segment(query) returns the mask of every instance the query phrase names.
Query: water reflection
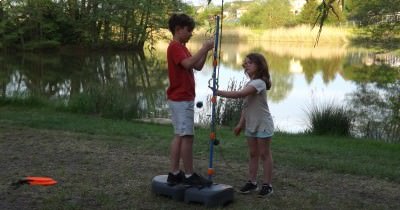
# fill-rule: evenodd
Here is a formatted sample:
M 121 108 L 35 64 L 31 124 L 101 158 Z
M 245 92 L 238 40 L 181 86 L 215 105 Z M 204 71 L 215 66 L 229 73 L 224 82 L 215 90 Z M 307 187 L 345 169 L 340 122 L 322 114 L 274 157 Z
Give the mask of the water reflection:
M 164 91 L 167 85 L 167 72 L 165 68 L 165 61 L 154 59 L 146 59 L 144 53 L 84 53 L 74 52 L 72 53 L 40 54 L 23 54 L 1 55 L 0 88 L 1 97 L 16 97 L 38 96 L 50 99 L 60 99 L 67 102 L 78 95 L 90 92 L 95 88 L 105 91 L 114 88 L 114 92 L 125 99 L 132 118 L 133 117 L 144 117 L 151 114 L 156 115 L 168 116 L 165 110 L 166 104 Z M 94 110 L 95 114 L 103 114 L 95 112 L 99 109 Z
M 298 132 L 304 130 L 307 126 L 305 121 L 306 117 L 304 111 L 307 105 L 316 100 L 320 101 L 331 100 L 340 101 L 344 99 L 344 95 L 355 88 L 354 84 L 343 79 L 340 74 L 344 73 L 343 72 L 342 66 L 346 58 L 346 49 L 341 46 L 322 46 L 318 48 L 313 48 L 312 46 L 287 44 L 277 44 L 257 42 L 243 44 L 225 43 L 222 49 L 222 64 L 220 80 L 220 88 L 228 88 L 228 83 L 233 77 L 240 81 L 246 79 L 240 66 L 245 56 L 251 52 L 259 52 L 265 55 L 269 63 L 273 86 L 268 94 L 268 99 L 270 103 L 270 108 L 278 129 L 291 132 Z M 211 74 L 211 69 L 205 69 L 207 77 L 203 77 L 203 73 L 196 75 L 201 84 L 204 84 Z M 199 100 L 203 100 L 207 97 L 203 91 L 203 87 L 198 86 L 198 96 Z M 194 44 L 190 46 L 196 50 L 199 46 Z
M 380 63 L 376 65 L 351 66 L 352 77 L 358 85 L 357 89 L 348 96 L 350 108 L 355 113 L 354 124 L 354 131 L 356 135 L 370 138 L 383 139 L 389 142 L 400 142 L 400 68 L 392 68 L 386 64 Z
M 271 110 L 278 129 L 283 131 L 296 132 L 303 131 L 306 127 L 304 108 L 316 101 L 321 102 L 334 100 L 339 103 L 349 103 L 349 107 L 354 107 L 355 112 L 369 113 L 363 107 L 384 111 L 386 117 L 388 112 L 393 117 L 378 118 L 382 121 L 398 122 L 399 96 L 392 92 L 398 92 L 400 76 L 400 57 L 392 54 L 376 54 L 364 49 L 355 49 L 344 46 L 319 46 L 315 48 L 310 44 L 296 45 L 289 43 L 273 43 L 254 42 L 250 43 L 223 43 L 220 70 L 220 89 L 226 89 L 231 81 L 242 82 L 248 80 L 241 69 L 241 64 L 245 56 L 251 52 L 259 52 L 265 55 L 269 63 L 273 84 L 272 90 L 267 94 Z M 106 95 L 113 96 L 112 104 L 125 103 L 121 112 L 123 118 L 168 117 L 165 93 L 168 83 L 165 56 L 166 43 L 159 43 L 158 49 L 153 56 L 137 53 L 120 52 L 116 53 L 84 53 L 80 52 L 47 54 L 24 54 L 0 55 L 0 97 L 37 95 L 51 99 L 60 99 L 68 102 L 77 96 L 91 92 L 95 87 Z M 212 68 L 211 61 L 208 61 L 203 71 L 195 73 L 196 81 L 196 101 L 206 102 L 211 93 L 207 86 L 211 76 Z M 363 127 L 374 119 L 370 117 L 358 122 L 358 135 L 371 136 Z M 384 93 L 385 97 L 373 106 L 367 106 L 370 101 L 363 99 L 376 97 L 368 96 L 374 92 L 380 96 Z M 196 120 L 198 121 L 209 114 L 209 110 L 205 108 L 201 110 L 196 109 Z M 193 51 L 199 49 L 201 43 L 192 42 L 187 46 Z M 96 114 L 105 114 L 94 107 Z M 394 101 L 384 105 L 383 101 Z M 106 103 L 99 100 L 97 103 Z M 370 123 L 369 128 L 373 130 Z

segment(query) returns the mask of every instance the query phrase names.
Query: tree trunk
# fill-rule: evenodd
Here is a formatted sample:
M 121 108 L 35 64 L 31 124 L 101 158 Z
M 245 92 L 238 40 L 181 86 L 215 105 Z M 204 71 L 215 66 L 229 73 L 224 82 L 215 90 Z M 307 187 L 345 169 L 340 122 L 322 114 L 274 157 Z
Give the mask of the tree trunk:
M 146 35 L 148 24 L 149 19 L 150 15 L 150 10 L 148 7 L 144 13 L 142 13 L 142 14 L 140 23 L 138 27 L 139 31 L 139 32 L 136 37 L 136 41 L 134 43 L 135 47 L 139 49 L 143 49 L 144 45 L 144 41 L 145 42 L 147 38 Z
M 79 19 L 83 19 L 82 18 L 87 16 L 87 13 L 85 12 L 86 10 L 86 0 L 81 0 L 81 7 L 79 13 L 80 13 L 79 15 Z
M 104 19 L 104 28 L 103 39 L 103 43 L 108 44 L 111 38 L 111 27 L 109 18 L 108 17 Z
M 123 33 L 122 31 L 123 35 L 122 35 L 123 37 L 123 41 L 124 45 L 127 45 L 128 43 L 128 35 L 129 25 L 128 27 L 129 23 L 129 12 L 127 11 L 125 15 L 124 22 L 122 27 L 123 29 Z
M 1 0 L 0 3 L 0 20 L 3 20 L 4 14 L 3 6 L 3 2 Z

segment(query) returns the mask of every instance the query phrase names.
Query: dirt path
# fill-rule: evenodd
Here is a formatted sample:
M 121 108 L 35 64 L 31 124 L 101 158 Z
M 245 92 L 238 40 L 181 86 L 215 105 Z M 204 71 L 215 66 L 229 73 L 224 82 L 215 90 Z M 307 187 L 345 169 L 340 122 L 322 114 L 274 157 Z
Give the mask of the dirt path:
M 175 202 L 168 198 L 152 195 L 150 188 L 151 180 L 155 175 L 164 174 L 168 168 L 168 157 L 152 154 L 145 154 L 141 151 L 135 151 L 135 147 L 107 140 L 119 137 L 100 136 L 49 130 L 41 130 L 0 124 L 0 209 L 155 209 L 185 209 L 189 208 L 202 209 L 203 205 Z M 267 199 L 261 199 L 253 195 L 243 195 L 235 194 L 235 202 L 225 207 L 229 209 L 400 209 L 400 184 L 364 177 L 339 174 L 333 174 L 323 171 L 305 171 L 279 166 L 279 160 L 276 160 L 274 187 L 275 193 Z M 236 187 L 242 184 L 247 163 L 229 163 L 229 167 L 223 163 L 217 163 L 218 174 L 213 181 L 220 183 L 228 184 Z M 10 188 L 9 184 L 19 178 L 27 175 L 50 176 L 60 182 L 56 185 L 51 187 L 39 187 L 23 186 L 15 190 Z M 196 159 L 195 164 L 198 171 L 206 171 L 207 160 Z

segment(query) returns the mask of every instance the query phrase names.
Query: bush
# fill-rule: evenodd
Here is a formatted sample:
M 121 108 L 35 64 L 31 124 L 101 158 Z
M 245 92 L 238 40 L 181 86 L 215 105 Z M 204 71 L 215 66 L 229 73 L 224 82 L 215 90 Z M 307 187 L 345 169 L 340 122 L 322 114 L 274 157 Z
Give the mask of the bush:
M 81 93 L 70 98 L 68 104 L 67 109 L 73 112 L 87 114 L 94 114 L 99 115 L 106 118 L 127 119 L 136 117 L 136 112 L 137 108 L 131 101 L 126 92 L 116 85 L 106 85 L 108 86 L 96 87 L 92 87 L 85 91 Z
M 26 95 L 26 96 L 22 94 L 23 95 L 14 95 L 10 97 L 0 97 L 0 106 L 8 106 L 6 105 L 17 106 L 36 107 L 40 107 L 47 106 L 48 104 L 47 100 L 43 98 L 36 96 Z
M 331 102 L 327 103 L 318 105 L 312 105 L 306 110 L 306 114 L 308 118 L 308 128 L 306 132 L 318 135 L 329 135 L 346 136 L 350 136 L 352 125 L 352 113 L 343 106 L 337 105 Z
M 28 43 L 25 45 L 25 49 L 28 50 L 49 50 L 58 49 L 60 47 L 60 43 L 58 41 L 52 40 L 44 40 L 46 41 L 32 42 Z
M 219 101 L 218 101 L 216 110 L 217 114 L 217 122 L 222 125 L 234 127 L 239 121 L 243 107 L 243 99 L 220 98 L 219 98 Z M 227 91 L 236 91 L 242 89 L 243 86 L 243 82 L 236 83 L 238 82 L 235 82 L 237 81 L 231 80 L 228 86 Z

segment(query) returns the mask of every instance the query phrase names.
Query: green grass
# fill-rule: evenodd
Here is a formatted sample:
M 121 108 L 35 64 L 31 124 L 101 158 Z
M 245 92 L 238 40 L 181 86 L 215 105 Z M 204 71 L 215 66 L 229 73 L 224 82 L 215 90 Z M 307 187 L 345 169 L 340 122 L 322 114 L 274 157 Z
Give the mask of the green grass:
M 348 138 L 343 138 L 324 136 L 308 136 L 293 136 L 277 137 L 275 142 L 275 159 L 281 160 L 282 164 L 294 167 L 300 167 L 306 170 L 327 170 L 336 173 L 362 175 L 379 178 L 392 180 L 398 182 L 400 181 L 398 175 L 400 168 L 398 164 L 400 159 L 396 157 L 400 149 L 400 145 L 386 144 L 374 141 Z M 283 140 L 279 142 L 280 138 Z
M 13 105 L 1 105 L 0 110 L 0 184 L 1 209 L 185 209 L 207 209 L 201 205 L 179 202 L 152 193 L 150 182 L 156 174 L 165 174 L 169 167 L 169 147 L 172 136 L 172 126 L 153 124 L 134 121 L 105 119 L 94 115 L 90 116 L 57 111 L 48 107 Z M 272 149 L 274 160 L 274 195 L 262 201 L 255 195 L 242 195 L 235 193 L 234 202 L 223 209 L 372 209 L 399 209 L 398 194 L 400 183 L 400 145 L 380 142 L 370 140 L 339 137 L 304 135 L 291 135 L 277 132 L 273 139 Z M 234 136 L 229 128 L 219 128 L 217 136 L 221 144 L 215 148 L 214 165 L 217 173 L 213 180 L 217 183 L 224 183 L 237 189 L 245 182 L 247 167 L 247 148 L 245 138 Z M 209 129 L 197 128 L 194 149 L 194 165 L 196 171 L 204 175 L 207 169 L 209 150 L 208 138 Z M 59 184 L 49 187 L 23 186 L 15 190 L 8 187 L 11 181 L 19 177 L 28 175 L 49 176 L 57 180 Z
M 274 137 L 272 147 L 275 164 L 308 171 L 327 171 L 331 173 L 350 174 L 388 180 L 400 183 L 400 144 L 391 144 L 365 139 L 357 139 L 346 137 L 318 136 L 302 134 L 293 134 L 277 133 Z M 106 119 L 90 116 L 60 112 L 45 109 L 2 106 L 0 110 L 0 123 L 18 126 L 24 126 L 41 129 L 48 129 L 82 133 L 100 136 L 107 142 L 108 136 L 112 136 L 113 141 L 120 141 L 136 151 L 152 154 L 168 155 L 170 141 L 172 137 L 172 129 L 170 125 L 161 125 L 130 121 Z M 222 144 L 215 148 L 217 154 L 216 158 L 220 161 L 232 162 L 245 161 L 247 157 L 247 148 L 244 137 L 237 137 L 233 135 L 231 130 L 226 128 L 219 128 L 217 135 Z M 196 128 L 195 157 L 200 158 L 208 158 L 208 129 Z

